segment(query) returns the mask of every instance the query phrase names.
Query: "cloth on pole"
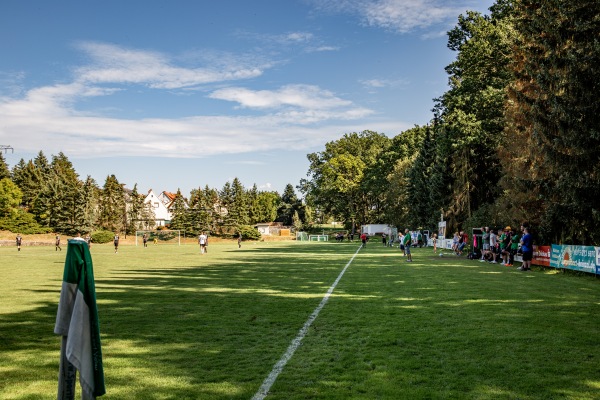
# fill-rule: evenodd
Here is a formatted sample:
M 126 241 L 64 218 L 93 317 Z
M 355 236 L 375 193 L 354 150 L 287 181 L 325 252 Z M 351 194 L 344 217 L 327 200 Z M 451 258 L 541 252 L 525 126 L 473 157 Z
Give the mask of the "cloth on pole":
M 61 363 L 66 362 L 70 363 L 78 370 L 83 399 L 93 399 L 106 393 L 105 389 L 98 315 L 92 261 L 88 245 L 84 240 L 73 239 L 68 241 L 68 245 L 61 291 L 54 333 L 63 336 L 63 343 L 61 352 L 64 352 L 65 360 L 61 359 Z M 61 366 L 61 373 L 59 377 L 59 400 L 62 400 L 61 393 L 72 392 L 72 388 L 65 388 L 65 383 L 60 381 L 63 377 L 62 370 L 68 370 L 69 366 Z

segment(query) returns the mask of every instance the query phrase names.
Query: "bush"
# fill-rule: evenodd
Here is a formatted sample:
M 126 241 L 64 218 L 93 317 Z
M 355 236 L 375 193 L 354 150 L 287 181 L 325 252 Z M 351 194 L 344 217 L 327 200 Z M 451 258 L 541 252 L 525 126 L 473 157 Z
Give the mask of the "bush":
M 23 210 L 19 209 L 15 214 L 10 217 L 0 218 L 0 230 L 6 230 L 14 233 L 29 234 L 40 234 L 53 232 L 51 228 L 41 226 L 35 220 L 33 215 Z
M 247 240 L 259 240 L 261 239 L 261 235 L 259 231 L 255 228 L 253 226 L 247 225 L 241 225 L 238 229 L 238 234 L 241 233 L 242 235 L 242 239 Z
M 114 233 L 110 231 L 102 230 L 94 232 L 91 235 L 91 239 L 93 243 L 101 244 L 110 242 L 112 241 L 114 237 Z

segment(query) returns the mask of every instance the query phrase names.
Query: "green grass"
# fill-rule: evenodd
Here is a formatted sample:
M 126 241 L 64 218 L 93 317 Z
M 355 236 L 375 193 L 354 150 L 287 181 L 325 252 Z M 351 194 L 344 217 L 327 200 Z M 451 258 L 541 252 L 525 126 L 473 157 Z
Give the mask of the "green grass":
M 434 257 L 430 248 L 414 250 L 414 263 L 405 262 L 397 249 L 385 248 L 378 243 L 373 243 L 359 252 L 299 347 L 274 384 L 267 399 L 600 399 L 600 282 L 596 278 L 543 271 L 522 273 L 510 268 L 452 257 Z M 101 329 L 107 393 L 103 399 L 248 399 L 252 397 L 354 253 L 358 243 L 244 243 L 241 250 L 234 243 L 210 244 L 208 255 L 200 256 L 197 246 L 152 245 L 146 248 L 123 245 L 116 255 L 109 244 L 92 247 Z M 26 247 L 18 254 L 15 248 L 0 247 L 0 399 L 55 399 L 56 395 L 60 340 L 53 333 L 65 255 L 51 247 Z

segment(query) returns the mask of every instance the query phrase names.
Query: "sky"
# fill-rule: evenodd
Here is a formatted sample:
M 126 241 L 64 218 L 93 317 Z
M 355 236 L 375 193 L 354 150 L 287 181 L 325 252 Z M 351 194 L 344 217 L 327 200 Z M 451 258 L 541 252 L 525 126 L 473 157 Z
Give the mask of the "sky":
M 245 187 L 282 192 L 287 184 L 297 185 L 308 173 L 307 154 L 322 151 L 326 143 L 340 139 L 344 134 L 371 130 L 393 137 L 409 128 L 431 122 L 434 99 L 448 90 L 445 68 L 457 55 L 448 49 L 446 32 L 455 26 L 459 15 L 471 10 L 487 13 L 493 0 L 222 0 L 218 1 L 114 0 L 93 1 L 1 0 L 0 11 L 0 145 L 13 147 L 3 155 L 11 169 L 21 158 L 28 162 L 42 150 L 48 159 L 62 151 L 69 159 L 82 180 L 91 175 L 101 187 L 112 173 L 131 190 L 136 183 L 139 192 L 181 191 L 186 197 L 194 188 L 218 188 L 237 177 Z

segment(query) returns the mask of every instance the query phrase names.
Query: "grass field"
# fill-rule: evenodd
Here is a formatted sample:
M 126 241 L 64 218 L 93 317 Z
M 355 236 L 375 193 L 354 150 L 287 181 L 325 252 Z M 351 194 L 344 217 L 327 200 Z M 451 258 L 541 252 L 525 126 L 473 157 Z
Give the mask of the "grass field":
M 600 391 L 600 281 L 593 277 L 539 270 L 525 273 L 505 267 L 451 257 L 434 257 L 431 248 L 414 250 L 414 263 L 406 263 L 398 251 L 374 243 L 359 251 L 299 346 L 271 388 L 266 399 L 599 399 Z M 251 399 L 359 247 L 357 243 L 244 243 L 240 250 L 234 242 L 211 244 L 207 255 L 201 256 L 196 245 L 122 246 L 116 255 L 110 244 L 92 246 L 101 329 L 107 394 L 102 399 Z M 60 341 L 53 332 L 66 252 L 55 252 L 53 247 L 25 247 L 19 254 L 14 247 L 0 247 L 0 399 L 56 399 Z

